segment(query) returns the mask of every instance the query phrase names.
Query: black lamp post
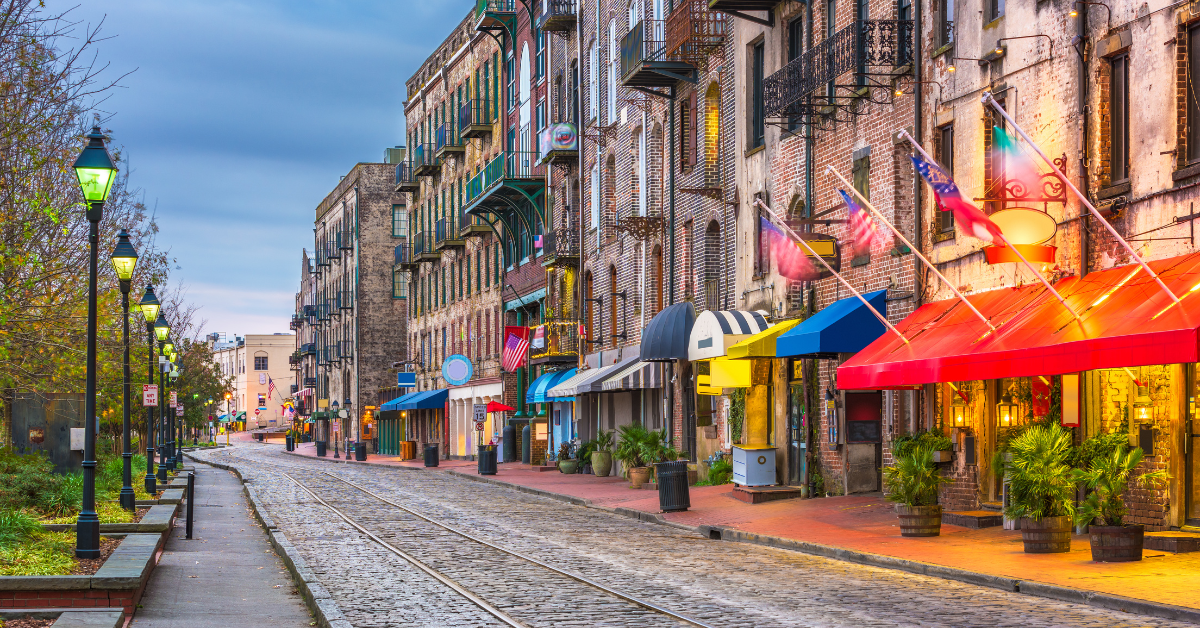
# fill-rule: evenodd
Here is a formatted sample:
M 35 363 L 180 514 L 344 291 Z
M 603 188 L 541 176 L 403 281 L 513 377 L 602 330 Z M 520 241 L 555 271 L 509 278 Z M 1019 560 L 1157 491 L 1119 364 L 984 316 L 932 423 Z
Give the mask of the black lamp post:
M 123 442 L 122 457 L 123 461 L 122 478 L 123 483 L 119 499 L 120 504 L 124 509 L 135 510 L 135 496 L 132 487 L 132 451 L 130 417 L 131 376 L 130 370 L 129 323 L 129 297 L 132 277 L 138 256 L 130 241 L 127 231 L 121 230 L 118 236 L 118 243 L 110 258 L 119 280 L 119 284 L 122 295 L 123 321 L 123 418 L 122 430 Z
M 139 303 L 140 309 L 146 321 L 146 328 L 148 344 L 148 368 L 147 383 L 153 386 L 154 378 L 155 354 L 154 350 L 155 332 L 155 322 L 159 316 L 161 305 L 153 291 L 153 286 L 147 286 L 145 294 Z M 154 495 L 156 491 L 156 482 L 154 474 L 153 406 L 146 406 L 146 428 L 145 432 L 147 469 L 144 479 L 145 489 L 149 495 Z
M 171 414 L 173 450 L 173 456 L 170 462 L 170 467 L 173 469 L 182 467 L 182 455 L 181 451 L 184 443 L 183 438 L 183 422 L 179 412 L 179 405 L 176 405 Z M 169 375 L 172 386 L 176 388 L 176 383 L 180 374 L 179 361 L 175 361 Z
M 334 421 L 340 419 L 339 403 L 336 399 L 331 402 L 330 417 L 330 426 L 332 427 Z M 335 448 L 335 458 L 339 458 L 338 451 L 338 443 L 336 438 L 334 442 Z
M 177 398 L 176 403 L 169 405 L 163 420 L 166 449 L 166 465 L 167 471 L 175 471 L 175 458 L 176 444 L 174 436 L 174 429 Z M 164 369 L 167 382 L 174 389 L 175 378 L 174 371 L 177 361 L 178 349 L 173 340 L 169 340 L 169 346 L 164 353 L 169 357 Z
M 158 433 L 158 456 L 157 481 L 166 483 L 167 475 L 166 459 L 167 455 L 167 437 L 165 431 L 166 409 L 166 402 L 167 396 L 164 378 L 168 363 L 169 349 L 174 348 L 169 336 L 169 327 L 164 318 L 160 315 L 164 330 L 160 341 L 158 366 L 159 384 L 159 419 L 156 426 Z M 156 335 L 158 331 L 158 323 L 156 323 Z
M 103 205 L 110 191 L 117 169 L 106 148 L 105 137 L 97 124 L 87 136 L 88 143 L 73 165 L 87 206 L 86 217 L 89 223 L 89 269 L 85 404 L 85 438 L 83 468 L 84 482 L 81 509 L 77 522 L 77 544 L 75 554 L 78 559 L 100 558 L 99 519 L 95 509 L 95 474 L 96 470 L 95 449 L 98 426 L 96 411 L 97 290 L 99 230 L 98 225 L 103 215 Z

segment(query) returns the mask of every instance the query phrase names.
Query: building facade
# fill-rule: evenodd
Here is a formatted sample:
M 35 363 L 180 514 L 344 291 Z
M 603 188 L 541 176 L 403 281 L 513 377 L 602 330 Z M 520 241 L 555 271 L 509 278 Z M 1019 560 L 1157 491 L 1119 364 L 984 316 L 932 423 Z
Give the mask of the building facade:
M 231 421 L 243 421 L 247 429 L 286 427 L 290 424 L 283 407 L 295 383 L 295 374 L 289 366 L 289 357 L 294 350 L 295 338 L 292 334 L 250 334 L 225 341 L 220 334 L 211 334 L 207 340 L 213 352 L 213 358 L 224 376 L 232 377 L 233 384 L 230 398 L 224 401 L 224 413 Z

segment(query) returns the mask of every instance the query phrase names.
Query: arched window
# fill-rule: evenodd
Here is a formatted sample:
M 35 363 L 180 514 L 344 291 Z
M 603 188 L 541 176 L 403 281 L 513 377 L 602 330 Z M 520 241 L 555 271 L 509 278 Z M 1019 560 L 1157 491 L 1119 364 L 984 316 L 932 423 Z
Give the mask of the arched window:
M 604 174 L 605 178 L 602 193 L 604 197 L 603 202 L 604 211 L 603 224 L 604 235 L 606 239 L 616 238 L 615 228 L 617 220 L 616 185 L 616 157 L 610 154 L 606 161 Z
M 721 309 L 720 298 L 720 280 L 721 258 L 720 227 L 718 221 L 714 220 L 708 223 L 705 233 L 703 269 L 705 302 L 706 309 L 716 311 Z
M 664 306 L 663 297 L 663 268 L 662 249 L 661 245 L 655 245 L 652 251 L 648 282 L 648 301 L 650 305 L 650 315 L 652 316 L 662 310 Z
M 632 210 L 629 215 L 636 216 L 643 216 L 645 205 L 645 146 L 644 134 L 642 128 L 638 127 L 633 132 L 632 150 L 631 195 Z
M 594 325 L 595 321 L 594 300 L 594 285 L 593 276 L 590 270 L 585 274 L 585 300 L 584 307 L 586 308 L 585 327 L 585 340 L 593 341 L 588 345 L 595 343 L 596 339 Z M 589 350 L 590 346 L 584 348 Z
M 609 327 L 610 331 L 608 333 L 614 347 L 616 346 L 618 325 L 617 327 L 617 285 L 618 275 L 615 266 L 610 266 L 609 273 Z
M 608 32 L 609 59 L 608 76 L 608 87 L 605 99 L 607 107 L 607 124 L 613 124 L 616 120 L 616 105 L 617 81 L 619 72 L 620 52 L 619 40 L 617 34 L 617 24 L 615 19 L 609 21 Z
M 714 82 L 709 86 L 705 98 L 705 118 L 704 135 L 705 177 L 706 187 L 720 187 L 720 181 L 720 129 L 721 125 L 720 112 L 721 91 L 718 83 Z

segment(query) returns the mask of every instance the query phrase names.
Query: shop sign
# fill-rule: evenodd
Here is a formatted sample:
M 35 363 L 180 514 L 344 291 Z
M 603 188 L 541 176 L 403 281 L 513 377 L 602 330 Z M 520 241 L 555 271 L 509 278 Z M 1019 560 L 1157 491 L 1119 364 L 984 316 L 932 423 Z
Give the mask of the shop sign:
M 1080 423 L 1081 395 L 1080 378 L 1079 374 L 1063 374 L 1061 378 L 1062 415 L 1061 424 L 1065 427 L 1078 427 Z
M 153 407 L 158 406 L 158 392 L 157 385 L 151 384 L 143 384 L 143 394 L 142 401 L 144 407 Z
M 168 406 L 174 406 L 178 404 L 177 391 L 171 391 L 169 394 L 169 401 Z

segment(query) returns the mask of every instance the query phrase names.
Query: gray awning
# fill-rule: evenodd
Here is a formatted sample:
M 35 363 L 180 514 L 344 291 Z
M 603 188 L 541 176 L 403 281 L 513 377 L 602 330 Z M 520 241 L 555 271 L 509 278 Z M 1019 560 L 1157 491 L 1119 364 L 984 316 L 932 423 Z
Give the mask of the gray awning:
M 635 390 L 651 388 L 660 388 L 662 384 L 661 372 L 662 366 L 657 362 L 639 361 L 623 369 L 603 381 L 602 387 L 605 392 L 613 392 L 623 390 Z
M 688 343 L 696 317 L 694 305 L 690 302 L 683 302 L 669 306 L 653 317 L 642 333 L 639 353 L 643 361 L 668 361 L 688 359 Z

